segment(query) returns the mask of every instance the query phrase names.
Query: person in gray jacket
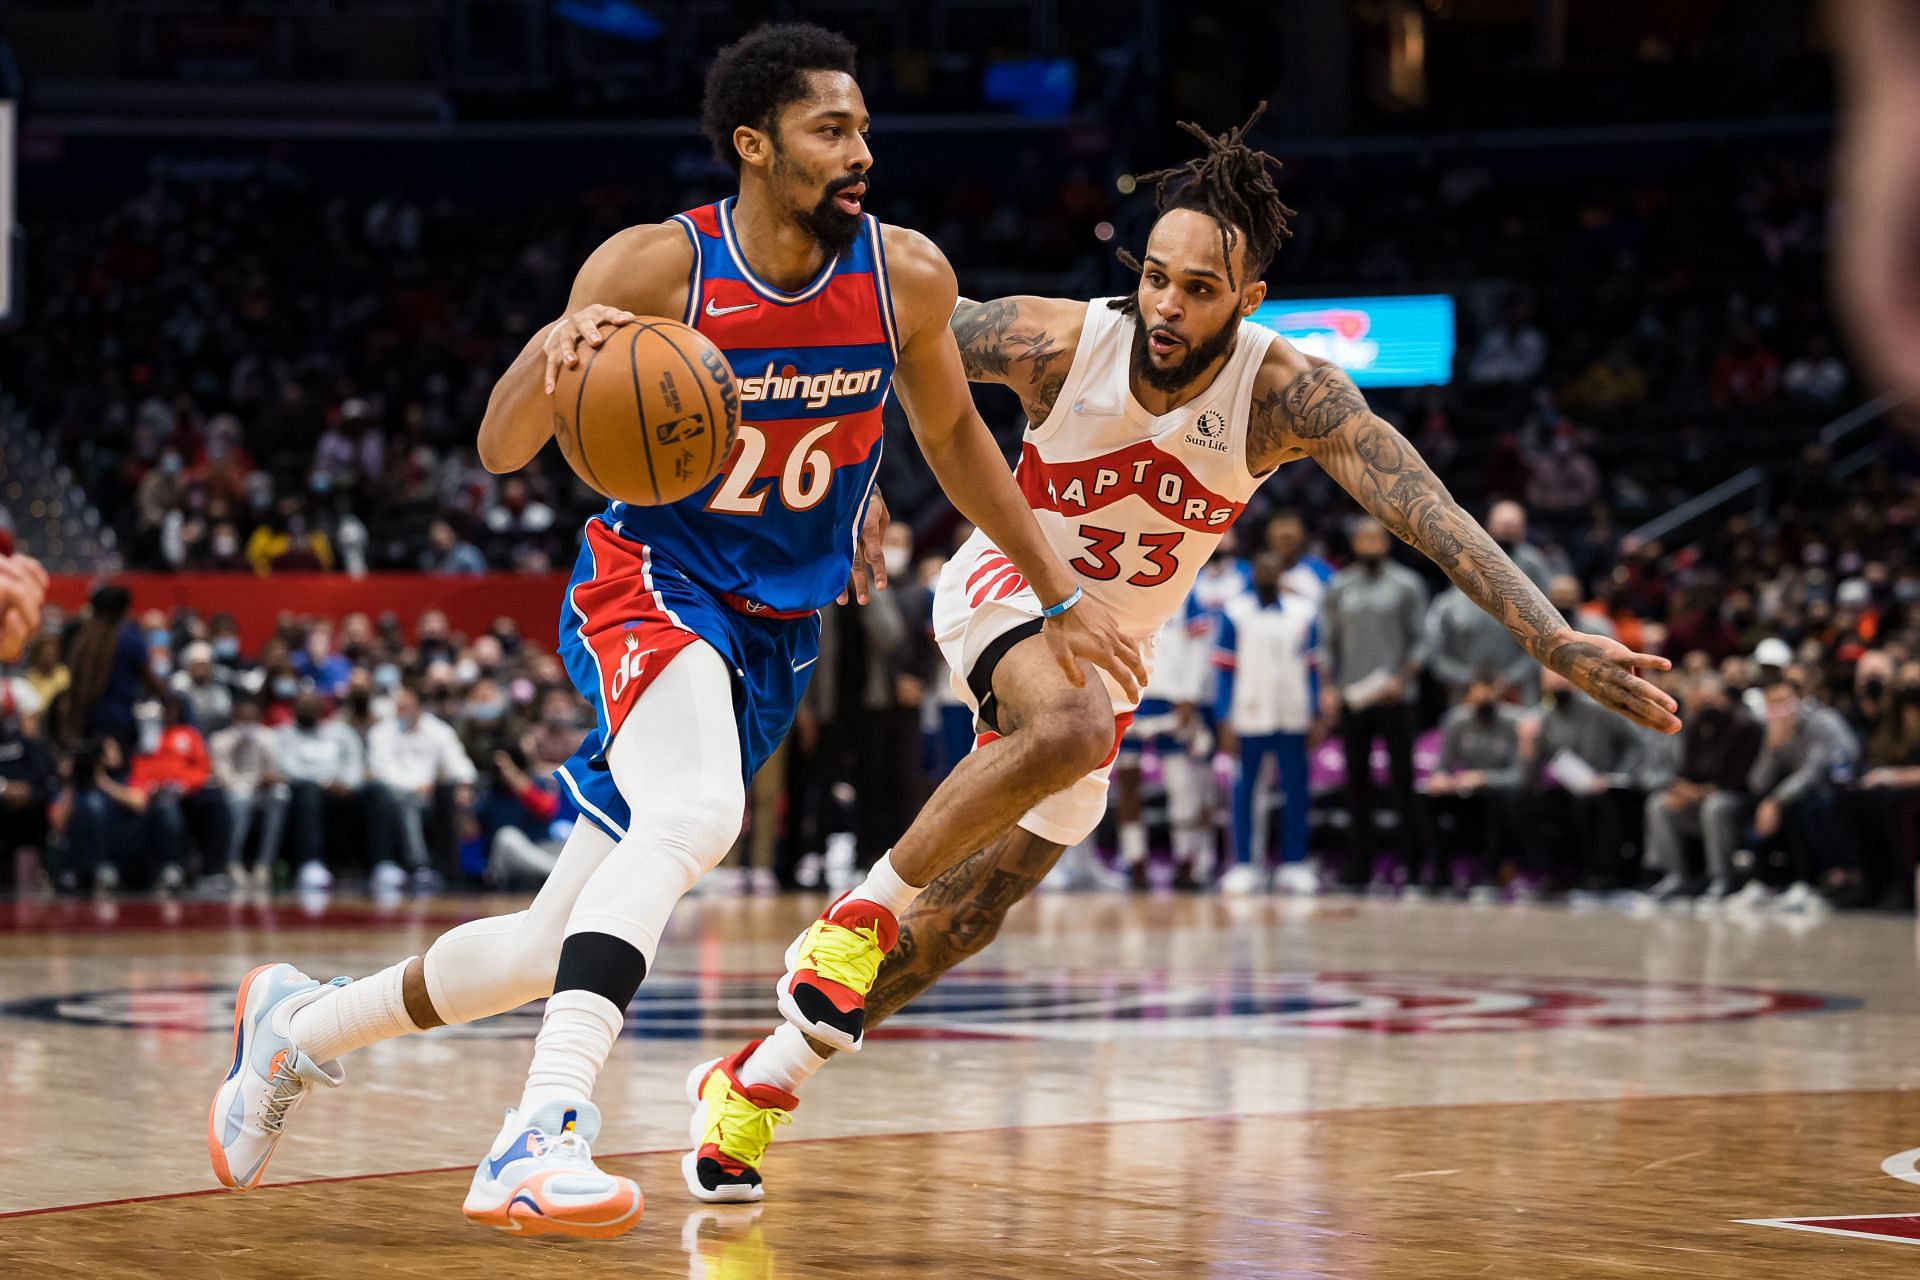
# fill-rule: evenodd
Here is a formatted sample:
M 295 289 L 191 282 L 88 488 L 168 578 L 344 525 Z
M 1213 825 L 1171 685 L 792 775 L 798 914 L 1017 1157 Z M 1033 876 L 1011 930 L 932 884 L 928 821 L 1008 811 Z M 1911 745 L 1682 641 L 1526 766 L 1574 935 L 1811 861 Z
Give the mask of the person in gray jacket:
M 1506 856 L 1525 857 L 1510 825 L 1514 816 L 1513 796 L 1523 780 L 1522 736 L 1529 728 L 1526 713 L 1502 701 L 1503 683 L 1495 672 L 1480 672 L 1468 686 L 1464 701 L 1450 710 L 1442 720 L 1443 739 L 1437 771 L 1427 779 L 1427 791 L 1441 830 L 1452 833 L 1449 843 L 1457 852 L 1473 854 L 1477 860 L 1475 884 L 1490 884 Z M 1409 884 L 1419 886 L 1423 881 L 1417 875 Z
M 1523 702 L 1532 703 L 1539 697 L 1541 667 L 1519 646 L 1502 623 L 1485 612 L 1457 587 L 1451 587 L 1434 600 L 1424 619 L 1424 646 L 1431 671 L 1443 686 L 1450 704 L 1464 702 L 1468 688 L 1483 670 L 1494 672 L 1518 692 Z
M 1766 723 L 1763 746 L 1749 773 L 1749 789 L 1756 802 L 1751 826 L 1761 847 L 1772 845 L 1786 851 L 1794 880 L 1778 906 L 1791 910 L 1816 906 L 1817 885 L 1835 864 L 1835 852 L 1845 844 L 1838 837 L 1831 798 L 1836 780 L 1850 772 L 1861 754 L 1858 740 L 1840 713 L 1806 696 L 1797 672 L 1791 672 L 1765 689 Z
M 1557 674 L 1549 671 L 1543 677 L 1542 711 L 1535 731 L 1523 741 L 1526 781 L 1518 799 L 1521 828 L 1531 832 L 1541 849 L 1560 851 L 1549 872 L 1571 887 L 1601 890 L 1621 887 L 1637 870 L 1621 860 L 1632 807 L 1644 804 L 1643 778 L 1652 735 L 1606 711 Z
M 1344 750 L 1350 845 L 1338 879 L 1346 885 L 1365 883 L 1374 866 L 1376 789 L 1370 764 L 1374 740 L 1385 739 L 1392 795 L 1405 855 L 1417 870 L 1430 854 L 1425 814 L 1413 785 L 1413 744 L 1416 733 L 1414 702 L 1424 655 L 1422 623 L 1428 593 L 1418 574 L 1388 557 L 1389 537 L 1383 526 L 1371 519 L 1356 520 L 1350 536 L 1355 561 L 1331 580 L 1322 606 L 1321 697 L 1323 715 L 1337 722 Z

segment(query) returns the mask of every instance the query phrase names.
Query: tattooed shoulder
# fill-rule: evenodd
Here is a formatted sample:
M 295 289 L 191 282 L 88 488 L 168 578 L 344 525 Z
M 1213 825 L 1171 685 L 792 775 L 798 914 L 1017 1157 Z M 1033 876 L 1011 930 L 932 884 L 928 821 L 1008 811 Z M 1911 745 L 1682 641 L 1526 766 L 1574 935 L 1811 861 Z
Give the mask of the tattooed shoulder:
M 1248 452 L 1250 469 L 1259 475 L 1285 459 L 1290 452 L 1298 454 L 1302 442 L 1325 439 L 1350 420 L 1369 414 L 1366 403 L 1337 365 L 1317 361 L 1281 385 L 1256 386 L 1250 405 Z
M 950 321 L 969 380 L 1001 382 L 1018 392 L 1027 415 L 1037 423 L 1049 415 L 1064 385 L 1074 350 L 1074 336 L 1057 333 L 1046 321 L 1049 311 L 1042 303 L 1023 308 L 1019 299 L 1005 298 L 982 303 L 963 299 Z
M 1281 394 L 1284 412 L 1289 419 L 1292 432 L 1298 439 L 1323 439 L 1353 417 L 1368 413 L 1366 403 L 1345 373 L 1336 364 L 1317 363 L 1293 380 Z
M 964 366 L 970 381 L 1005 376 L 1009 363 L 1003 344 L 1007 330 L 1015 319 L 1017 308 L 1010 298 L 980 302 L 962 299 L 954 311 L 950 324 L 961 353 Z

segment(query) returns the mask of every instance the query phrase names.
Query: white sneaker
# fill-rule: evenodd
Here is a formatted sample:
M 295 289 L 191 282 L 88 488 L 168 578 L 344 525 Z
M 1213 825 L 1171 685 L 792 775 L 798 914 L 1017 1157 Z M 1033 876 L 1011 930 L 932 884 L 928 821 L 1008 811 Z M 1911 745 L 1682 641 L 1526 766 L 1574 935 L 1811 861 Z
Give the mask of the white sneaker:
M 304 893 L 323 893 L 331 889 L 333 882 L 332 874 L 325 865 L 316 860 L 310 860 L 302 865 L 297 875 L 297 888 Z
M 1830 913 L 1832 905 L 1809 884 L 1802 881 L 1793 883 L 1775 902 L 1775 909 L 1782 914 L 1816 916 Z
M 622 1234 L 638 1222 L 643 1210 L 643 1195 L 634 1180 L 602 1172 L 592 1162 L 590 1146 L 601 1128 L 601 1114 L 589 1100 L 547 1103 L 523 1121 L 511 1108 L 487 1156 L 479 1163 L 462 1211 L 471 1222 L 522 1235 L 557 1234 L 588 1238 L 606 1238 Z
M 369 881 L 369 892 L 376 897 L 395 897 L 403 893 L 409 882 L 408 874 L 397 863 L 390 861 L 381 861 L 372 868 Z M 305 872 L 303 867 L 302 877 L 304 888 Z
M 1665 902 L 1682 895 L 1686 882 L 1685 877 L 1678 872 L 1670 872 L 1647 890 L 1645 896 L 1655 902 Z
M 120 883 L 120 877 L 117 868 L 111 864 L 102 864 L 94 874 L 94 891 L 99 894 L 110 894 L 116 891 Z
M 168 863 L 162 867 L 158 877 L 158 887 L 160 892 L 168 894 L 177 892 L 184 886 L 186 878 L 184 870 L 176 863 Z
M 1267 879 L 1262 869 L 1248 863 L 1236 863 L 1223 874 L 1218 883 L 1218 891 L 1224 896 L 1248 896 L 1262 893 L 1267 890 Z
M 1281 864 L 1276 874 L 1275 885 L 1278 891 L 1289 896 L 1304 897 L 1315 897 L 1319 891 L 1319 878 L 1316 866 L 1308 861 Z
M 1701 917 L 1710 917 L 1719 915 L 1731 895 L 1729 881 L 1723 877 L 1713 877 L 1693 902 L 1694 913 Z
M 1763 913 L 1772 905 L 1775 895 L 1764 883 L 1756 879 L 1751 880 L 1727 899 L 1725 906 L 1728 911 L 1740 913 Z
M 211 1103 L 208 1119 L 208 1150 L 216 1177 L 224 1186 L 243 1191 L 256 1187 L 283 1132 L 284 1122 L 313 1086 L 338 1087 L 345 1075 L 337 1060 L 317 1064 L 293 1046 L 288 1035 L 292 1014 L 335 985 L 345 985 L 345 977 L 323 985 L 286 963 L 255 967 L 243 980 L 236 999 L 233 1064 Z

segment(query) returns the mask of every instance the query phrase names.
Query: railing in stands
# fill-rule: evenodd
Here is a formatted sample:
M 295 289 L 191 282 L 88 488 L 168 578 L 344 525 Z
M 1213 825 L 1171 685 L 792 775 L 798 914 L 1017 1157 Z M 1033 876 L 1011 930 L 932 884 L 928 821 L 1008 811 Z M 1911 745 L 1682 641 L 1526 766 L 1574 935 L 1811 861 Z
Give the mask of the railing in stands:
M 1753 465 L 1626 533 L 1626 539 L 1642 542 L 1662 539 L 1744 498 L 1751 497 L 1751 509 L 1764 517 L 1771 500 L 1771 478 L 1765 467 Z M 1885 393 L 1824 424 L 1816 437 L 1832 456 L 1840 444 L 1878 422 L 1914 397 Z M 1870 463 L 1877 450 L 1870 442 L 1831 464 L 1835 478 L 1849 477 Z

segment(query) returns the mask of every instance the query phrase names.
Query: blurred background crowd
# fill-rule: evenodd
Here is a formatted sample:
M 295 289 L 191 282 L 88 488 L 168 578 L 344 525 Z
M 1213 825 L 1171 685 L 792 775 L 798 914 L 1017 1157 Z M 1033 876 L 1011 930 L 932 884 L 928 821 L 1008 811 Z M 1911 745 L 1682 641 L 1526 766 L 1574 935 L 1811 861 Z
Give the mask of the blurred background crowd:
M 1911 907 L 1920 772 L 1920 424 L 1858 383 L 1828 309 L 1830 89 L 1808 5 L 1633 5 L 1631 42 L 1586 7 L 1546 4 L 1518 26 L 1495 5 L 1140 6 L 1147 34 L 1107 48 L 1072 3 L 1032 5 L 1016 59 L 968 25 L 853 19 L 876 121 L 876 211 L 932 235 L 971 294 L 1103 295 L 1128 287 L 1112 251 L 1141 240 L 1148 215 L 1133 174 L 1187 153 L 1173 118 L 1226 127 L 1263 94 L 1275 103 L 1252 137 L 1288 161 L 1281 190 L 1300 215 L 1270 277 L 1277 294 L 1447 292 L 1459 306 L 1458 350 L 1446 385 L 1368 391 L 1575 625 L 1669 657 L 1688 727 L 1676 741 L 1634 733 L 1541 671 L 1488 619 L 1306 464 L 1283 468 L 1248 510 L 1178 626 L 1120 772 L 1110 821 L 1061 879 L 1304 893 L 1335 884 L 1408 894 L 1618 893 L 1756 908 Z M 512 478 L 480 469 L 471 440 L 494 377 L 565 297 L 572 269 L 609 232 L 723 195 L 727 183 L 684 124 L 690 58 L 731 6 L 616 32 L 562 26 L 536 53 L 481 26 L 430 72 L 388 71 L 468 129 L 406 119 L 241 131 L 203 117 L 159 132 L 84 126 L 64 92 L 88 79 L 60 6 L 9 5 L 28 71 L 44 68 L 21 192 L 27 301 L 0 352 L 7 534 L 57 568 L 98 577 L 87 607 L 53 615 L 0 701 L 0 877 L 67 888 L 370 884 L 381 893 L 469 880 L 536 881 L 573 811 L 549 776 L 585 728 L 543 622 L 457 633 L 424 587 L 419 614 L 289 612 L 265 640 L 212 611 L 136 609 L 113 574 L 536 574 L 570 564 L 591 498 L 552 452 Z M 928 586 L 961 530 L 892 409 L 883 489 L 893 510 L 892 587 L 866 608 L 829 610 L 821 671 L 792 740 L 755 784 L 747 833 L 723 886 L 832 883 L 881 853 L 972 738 L 927 635 Z M 338 114 L 404 115 L 395 87 L 331 67 Z M 982 410 L 1010 448 L 1021 425 L 1013 398 L 982 390 Z M 195 73 L 119 68 L 178 85 L 190 115 Z M 256 50 L 258 85 L 295 73 Z M 1166 51 L 1190 36 L 1210 51 L 1204 64 Z M 173 45 L 126 42 L 136 64 Z M 313 36 L 290 18 L 279 50 Z

